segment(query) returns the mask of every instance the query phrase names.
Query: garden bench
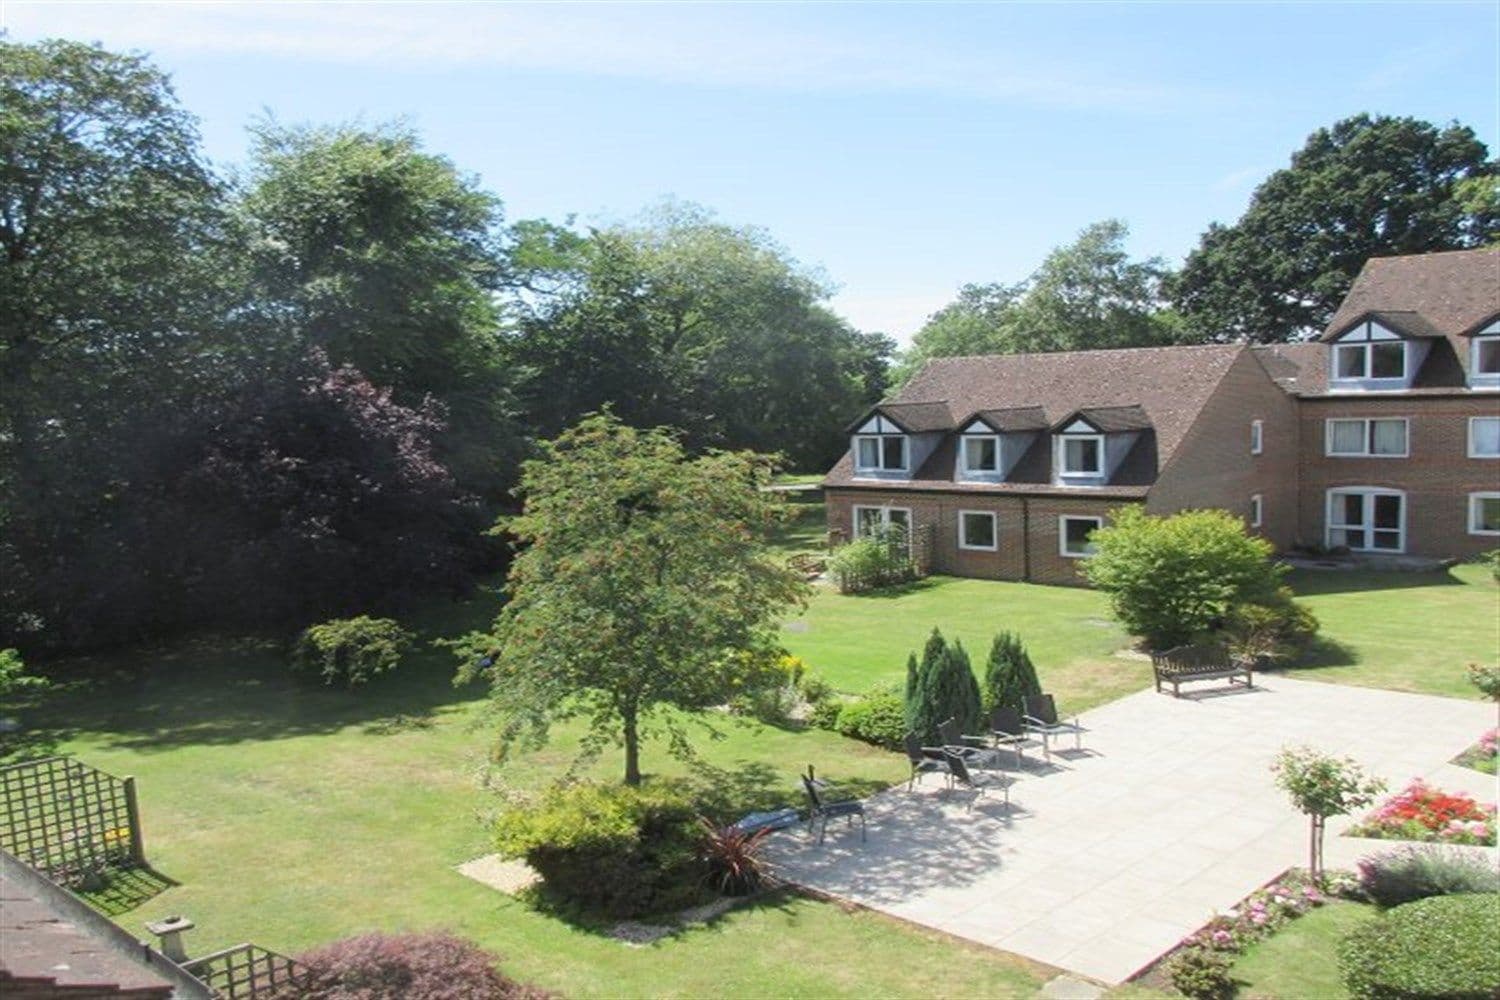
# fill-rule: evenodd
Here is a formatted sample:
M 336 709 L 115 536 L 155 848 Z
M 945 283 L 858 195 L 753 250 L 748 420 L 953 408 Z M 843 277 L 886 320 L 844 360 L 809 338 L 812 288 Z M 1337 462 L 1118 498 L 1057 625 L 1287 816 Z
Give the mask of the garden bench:
M 1233 685 L 1238 677 L 1243 677 L 1246 688 L 1253 688 L 1253 660 L 1233 656 L 1226 648 L 1214 645 L 1190 644 L 1152 654 L 1156 691 L 1160 693 L 1165 682 L 1171 684 L 1174 697 L 1180 697 L 1179 685 L 1186 681 L 1226 679 Z

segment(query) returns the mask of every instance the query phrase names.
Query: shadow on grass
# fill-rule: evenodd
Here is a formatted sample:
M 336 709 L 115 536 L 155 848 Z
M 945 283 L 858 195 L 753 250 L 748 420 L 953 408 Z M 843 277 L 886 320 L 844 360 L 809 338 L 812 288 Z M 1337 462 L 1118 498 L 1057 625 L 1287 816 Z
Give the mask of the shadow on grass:
M 292 675 L 283 640 L 264 637 L 207 637 L 59 661 L 46 665 L 52 684 L 23 715 L 28 731 L 12 735 L 0 749 L 10 759 L 41 755 L 42 750 L 78 736 L 94 736 L 110 746 L 134 750 L 166 750 L 183 746 L 220 745 L 330 733 L 355 725 L 376 736 L 429 728 L 439 719 L 483 697 L 483 684 L 457 689 L 452 683 L 457 663 L 451 652 L 432 642 L 486 626 L 500 606 L 491 592 L 430 606 L 407 620 L 420 633 L 419 643 L 396 670 L 353 692 L 320 686 Z M 29 747 L 12 749 L 16 737 L 24 737 Z
M 1306 650 L 1294 660 L 1278 662 L 1268 670 L 1275 673 L 1294 673 L 1300 669 L 1346 666 L 1356 665 L 1361 661 L 1358 652 L 1346 644 L 1325 635 L 1320 635 L 1315 637 Z
M 132 910 L 170 888 L 178 886 L 178 882 L 150 868 L 112 869 L 106 873 L 103 888 L 78 893 L 92 906 L 107 916 L 114 917 Z
M 1400 571 L 1363 569 L 1297 569 L 1287 575 L 1286 580 L 1299 597 L 1329 594 L 1408 589 L 1441 586 L 1472 586 L 1468 582 L 1455 576 L 1450 569 Z
M 950 582 L 954 578 L 929 577 L 920 578 L 904 583 L 868 591 L 852 596 L 862 599 L 895 599 L 940 588 Z

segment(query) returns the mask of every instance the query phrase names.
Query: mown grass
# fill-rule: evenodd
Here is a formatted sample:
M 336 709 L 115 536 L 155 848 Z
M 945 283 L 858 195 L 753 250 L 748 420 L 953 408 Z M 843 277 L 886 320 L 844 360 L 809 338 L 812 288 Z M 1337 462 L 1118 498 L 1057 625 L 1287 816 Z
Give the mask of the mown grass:
M 1338 970 L 1336 955 L 1338 942 L 1356 926 L 1373 917 L 1376 911 L 1372 905 L 1335 900 L 1294 920 L 1269 937 L 1251 946 L 1233 965 L 1232 974 L 1239 985 L 1238 996 L 1242 998 L 1261 998 L 1341 1000 L 1348 997 Z
M 144 923 L 172 913 L 186 913 L 198 923 L 188 940 L 194 954 L 246 940 L 291 953 L 334 938 L 369 929 L 449 928 L 501 953 L 508 973 L 572 996 L 919 996 L 939 980 L 959 995 L 1029 995 L 1042 979 L 1039 967 L 873 915 L 792 896 L 772 896 L 647 948 L 635 948 L 529 907 L 457 874 L 453 866 L 490 850 L 483 817 L 508 793 L 551 782 L 574 759 L 581 727 L 561 726 L 548 746 L 489 773 L 479 688 L 454 689 L 451 655 L 426 644 L 486 622 L 497 606 L 493 594 L 433 609 L 419 619 L 425 645 L 395 673 L 354 694 L 308 686 L 289 677 L 281 648 L 265 641 L 201 641 L 51 665 L 60 685 L 25 714 L 33 740 L 139 782 L 148 856 L 157 870 L 178 884 L 150 897 L 122 882 L 109 897 L 115 919 L 145 938 Z M 808 764 L 864 793 L 902 777 L 906 764 L 898 757 L 826 732 L 771 727 L 718 717 L 719 738 L 699 736 L 700 764 L 673 761 L 659 742 L 648 745 L 643 764 L 651 775 L 693 775 L 734 791 L 745 803 L 798 802 L 794 774 Z M 608 753 L 584 773 L 614 781 L 621 766 L 618 753 Z

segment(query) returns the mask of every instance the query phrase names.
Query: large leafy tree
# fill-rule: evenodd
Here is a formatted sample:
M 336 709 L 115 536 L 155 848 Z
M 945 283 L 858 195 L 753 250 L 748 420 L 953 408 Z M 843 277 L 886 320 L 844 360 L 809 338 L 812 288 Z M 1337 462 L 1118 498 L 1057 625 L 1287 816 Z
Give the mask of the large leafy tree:
M 895 377 L 903 382 L 931 358 L 972 354 L 1039 352 L 1144 346 L 1174 342 L 1181 334 L 1176 318 L 1163 307 L 1163 283 L 1169 274 L 1159 257 L 1133 261 L 1124 246 L 1130 230 L 1122 220 L 1106 220 L 1086 227 L 1072 243 L 1053 249 L 1027 281 L 1019 285 L 985 284 L 964 286 L 956 300 L 933 315 L 913 339 L 912 348 L 903 355 Z
M 624 746 L 626 783 L 641 782 L 639 751 L 642 738 L 652 724 L 662 727 L 680 753 L 689 749 L 677 710 L 695 710 L 721 704 L 753 677 L 773 669 L 781 616 L 804 599 L 807 585 L 764 545 L 769 532 L 785 515 L 779 497 L 760 488 L 770 478 L 771 460 L 749 452 L 716 452 L 692 458 L 666 430 L 635 430 L 609 415 L 595 415 L 562 434 L 522 467 L 524 511 L 503 525 L 524 547 L 509 571 L 507 603 L 489 632 L 471 635 L 459 645 L 462 679 L 480 675 L 490 681 L 502 752 L 518 740 L 539 742 L 556 720 L 582 716 L 590 722 L 584 755 L 596 754 L 611 740 Z
M 1455 123 L 1442 128 L 1415 118 L 1359 115 L 1314 132 L 1285 169 L 1277 171 L 1258 187 L 1245 214 L 1234 225 L 1211 225 L 1171 287 L 1174 303 L 1200 339 L 1220 341 L 1280 342 L 1325 326 L 1367 258 L 1470 248 L 1494 242 L 1500 235 L 1500 214 L 1491 187 L 1476 179 L 1494 177 L 1496 167 L 1472 129 Z
M 883 367 L 892 346 L 888 337 L 859 334 L 822 305 L 829 289 L 758 229 L 727 226 L 696 206 L 668 203 L 633 224 L 603 228 L 581 235 L 549 227 L 528 226 L 517 250 L 517 282 L 526 290 L 514 300 L 517 319 L 507 351 L 519 374 L 525 411 L 542 434 L 555 433 L 582 415 L 608 405 L 628 424 L 677 427 L 691 447 L 720 446 L 786 452 L 795 465 L 820 468 L 843 448 L 839 429 L 849 414 L 884 391 Z
M 429 396 L 445 404 L 448 425 L 438 443 L 462 484 L 491 491 L 507 483 L 508 462 L 516 456 L 518 433 L 510 422 L 496 296 L 508 276 L 501 202 L 444 158 L 425 151 L 416 135 L 404 125 L 287 127 L 268 121 L 256 125 L 249 176 L 238 205 L 247 244 L 256 311 L 297 355 L 316 347 L 337 364 L 353 365 L 376 384 L 392 389 L 399 404 L 418 407 Z
M 0 39 L 0 422 L 0 449 L 11 504 L 55 491 L 51 475 L 73 463 L 56 455 L 82 439 L 105 439 L 124 394 L 169 405 L 213 316 L 211 275 L 219 271 L 219 191 L 199 154 L 195 122 L 178 104 L 165 76 L 139 56 L 109 53 L 98 47 L 63 41 L 20 44 Z

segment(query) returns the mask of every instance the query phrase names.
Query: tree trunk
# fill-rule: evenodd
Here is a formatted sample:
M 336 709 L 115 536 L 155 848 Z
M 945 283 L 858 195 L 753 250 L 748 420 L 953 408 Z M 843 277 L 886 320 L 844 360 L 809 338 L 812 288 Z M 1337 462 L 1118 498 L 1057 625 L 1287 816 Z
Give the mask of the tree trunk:
M 624 736 L 625 756 L 625 783 L 630 786 L 639 786 L 641 782 L 641 774 L 639 764 L 639 738 L 636 704 L 632 703 L 621 709 Z
M 1322 817 L 1314 815 L 1311 819 L 1310 827 L 1309 862 L 1309 870 L 1312 877 L 1316 878 L 1321 874 L 1322 858 L 1322 846 L 1323 834 Z

